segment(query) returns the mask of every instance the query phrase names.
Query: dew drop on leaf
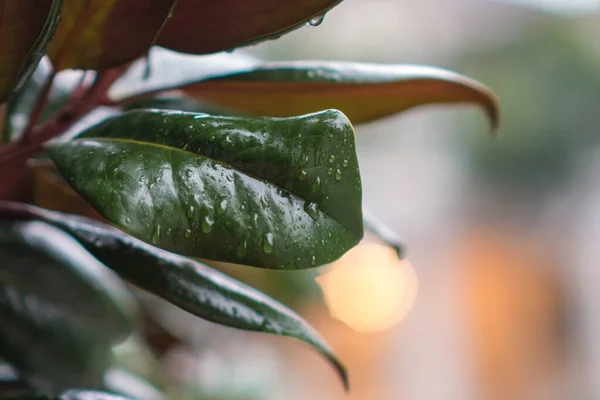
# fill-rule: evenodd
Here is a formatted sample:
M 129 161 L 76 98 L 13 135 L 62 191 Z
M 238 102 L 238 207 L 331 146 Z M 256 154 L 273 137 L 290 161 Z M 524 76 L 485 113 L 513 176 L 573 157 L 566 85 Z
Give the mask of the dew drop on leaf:
M 304 205 L 304 209 L 307 214 L 314 220 L 318 220 L 319 216 L 319 213 L 317 204 L 313 202 L 306 202 Z
M 306 24 L 306 26 L 311 27 L 315 27 L 321 25 L 324 20 L 325 15 L 324 14 L 311 18 Z
M 227 208 L 228 203 L 227 200 L 224 199 L 217 205 L 216 210 L 216 215 L 220 217 L 221 216 L 224 214 Z
M 342 164 L 344 168 L 348 167 L 349 163 L 348 160 L 344 159 Z
M 300 181 L 304 181 L 305 180 L 307 176 L 307 172 L 303 170 L 302 170 L 298 172 L 298 178 Z
M 267 233 L 264 235 L 263 244 L 263 251 L 268 254 L 269 254 L 273 252 L 273 234 L 271 233 Z
M 313 181 L 312 190 L 315 193 L 319 191 L 320 190 L 320 186 L 321 182 L 320 177 L 315 177 L 317 178 Z
M 316 264 L 316 257 L 313 255 L 311 258 L 310 262 L 312 266 L 315 266 Z
M 334 155 L 330 155 L 328 159 L 329 164 L 330 163 L 334 163 L 336 158 Z
M 160 237 L 161 226 L 160 225 L 156 225 L 153 232 L 152 237 L 152 243 L 154 244 L 158 244 Z
M 126 224 L 130 224 L 131 223 L 131 219 L 128 217 L 127 216 L 125 220 Z
M 338 169 L 337 168 L 335 175 L 336 180 L 340 181 L 342 178 L 342 174 L 340 170 Z
M 327 175 L 331 175 L 333 174 L 333 170 L 332 168 L 328 168 L 327 173 L 329 174 Z
M 191 206 L 187 209 L 186 214 L 188 218 L 192 218 L 194 215 L 194 208 L 195 207 Z
M 247 251 L 247 241 L 244 239 L 239 245 L 237 251 L 238 256 L 241 257 L 245 256 Z
M 213 228 L 214 223 L 214 219 L 213 218 L 209 216 L 205 216 L 202 221 L 202 228 L 203 232 L 207 234 L 211 232 Z
M 185 230 L 184 234 L 186 238 L 190 238 L 192 233 L 191 228 L 190 230 L 189 228 Z

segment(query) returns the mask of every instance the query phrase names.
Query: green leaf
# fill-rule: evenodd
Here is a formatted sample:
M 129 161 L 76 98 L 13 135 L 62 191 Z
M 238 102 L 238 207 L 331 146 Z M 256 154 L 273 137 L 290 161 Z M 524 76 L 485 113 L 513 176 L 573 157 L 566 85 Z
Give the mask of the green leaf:
M 274 269 L 304 269 L 333 262 L 359 242 L 363 235 L 361 207 L 361 185 L 352 127 L 343 114 L 334 110 L 288 119 L 215 117 L 206 114 L 155 111 L 133 111 L 105 122 L 86 132 L 76 140 L 48 145 L 48 152 L 70 184 L 106 219 L 135 237 L 164 249 L 189 256 Z
M 157 295 L 185 310 L 204 319 L 235 328 L 290 337 L 309 344 L 315 348 L 328 359 L 336 369 L 346 386 L 348 385 L 346 370 L 319 334 L 296 313 L 255 289 L 244 284 L 199 262 L 161 250 L 135 239 L 115 228 L 83 218 L 45 210 L 35 207 L 0 201 L 0 210 L 7 211 L 21 218 L 36 218 L 59 227 L 72 235 L 96 257 L 127 280 L 139 287 Z
M 176 87 L 213 77 L 248 69 L 256 66 L 260 63 L 259 59 L 246 53 L 238 52 L 234 54 L 223 53 L 201 56 L 182 54 L 159 47 L 154 45 L 145 58 L 137 60 L 131 66 L 110 88 L 108 94 L 109 98 L 114 101 L 121 101 L 126 98 L 134 96 L 139 96 L 144 93 L 157 91 L 165 88 Z
M 169 14 L 175 0 L 64 0 L 65 6 L 61 16 L 62 21 L 47 51 L 57 70 L 68 69 L 88 69 L 103 70 L 124 64 L 142 55 L 149 49 Z
M 198 54 L 205 54 L 228 50 L 254 43 L 267 39 L 273 39 L 299 27 L 313 19 L 314 26 L 322 21 L 322 16 L 343 0 L 299 0 L 283 3 L 277 0 L 227 0 L 213 1 L 179 0 L 170 19 L 166 23 L 158 39 L 157 44 L 180 52 Z
M 4 102 L 12 93 L 22 87 L 34 71 L 55 31 L 59 21 L 59 16 L 62 6 L 62 0 L 0 0 L 0 57 L 3 61 L 0 65 L 0 103 Z
M 101 387 L 103 374 L 109 363 L 111 353 L 108 345 L 74 323 L 69 316 L 64 314 L 58 308 L 42 299 L 21 292 L 13 287 L 0 285 L 0 355 L 26 374 L 29 381 L 42 390 L 46 391 L 75 386 Z
M 115 342 L 121 341 L 129 335 L 132 329 L 131 314 L 133 310 L 133 300 L 123 283 L 109 270 L 102 265 L 71 237 L 55 227 L 39 222 L 0 224 L 0 259 L 4 261 L 0 266 L 0 284 L 39 299 L 51 305 L 73 320 L 105 336 L 107 340 Z
M 340 109 L 354 124 L 371 121 L 421 105 L 444 103 L 472 103 L 484 108 L 493 130 L 497 129 L 499 108 L 496 98 L 490 90 L 478 82 L 451 71 L 432 67 L 408 65 L 383 65 L 343 62 L 322 62 L 296 61 L 294 62 L 266 63 L 258 68 L 196 82 L 183 88 L 191 96 L 219 107 L 249 114 L 282 117 L 307 113 L 330 108 Z

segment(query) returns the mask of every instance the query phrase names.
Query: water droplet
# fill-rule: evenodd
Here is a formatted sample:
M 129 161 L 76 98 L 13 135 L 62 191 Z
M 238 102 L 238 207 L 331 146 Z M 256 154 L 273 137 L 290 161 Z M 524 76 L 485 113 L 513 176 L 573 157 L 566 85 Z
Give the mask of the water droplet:
M 308 154 L 305 154 L 302 158 L 300 162 L 301 167 L 302 166 L 306 166 L 309 162 L 309 158 Z
M 302 170 L 298 172 L 298 178 L 300 181 L 304 181 L 305 180 L 307 176 L 307 172 L 303 170 Z
M 333 174 L 333 170 L 332 168 L 328 168 L 327 173 L 329 174 L 327 175 L 331 175 Z
M 318 206 L 316 203 L 310 202 L 306 202 L 304 205 L 304 210 L 312 219 L 316 221 L 319 217 L 319 213 Z
M 244 239 L 239 245 L 237 251 L 238 256 L 241 257 L 245 256 L 247 251 L 247 241 Z
M 184 234 L 186 238 L 190 238 L 192 233 L 191 228 L 190 230 L 189 228 L 185 230 Z
M 260 202 L 263 209 L 266 209 L 268 205 L 268 204 L 265 198 L 261 196 L 260 198 Z
M 312 266 L 316 266 L 316 257 L 313 255 L 311 258 L 310 262 Z
M 259 214 L 255 213 L 253 215 L 253 221 L 252 219 L 253 226 L 255 229 L 258 228 L 258 215 Z
M 263 244 L 263 250 L 264 252 L 269 254 L 273 252 L 273 234 L 271 233 L 266 233 L 264 237 Z
M 202 221 L 202 228 L 203 232 L 207 234 L 211 232 L 213 228 L 214 223 L 214 219 L 210 216 L 205 216 Z
M 349 163 L 348 160 L 344 159 L 342 164 L 344 168 L 348 167 Z
M 321 25 L 324 19 L 325 15 L 324 14 L 311 18 L 306 24 L 306 26 L 313 27 L 315 27 Z
M 329 164 L 330 163 L 334 163 L 336 158 L 334 155 L 330 155 L 328 159 Z
M 338 169 L 336 169 L 336 171 L 335 176 L 336 180 L 340 181 L 342 178 L 342 172 Z
M 216 214 L 218 217 L 222 216 L 225 212 L 227 208 L 228 203 L 227 200 L 224 199 L 218 204 L 216 210 Z
M 313 181 L 312 190 L 313 192 L 317 193 L 320 189 L 321 182 L 320 177 L 318 177 Z
M 159 241 L 160 240 L 160 236 L 161 226 L 160 225 L 156 225 L 152 235 L 152 243 L 156 245 Z
M 131 223 L 131 219 L 128 217 L 126 217 L 125 221 L 128 225 L 129 224 Z
M 312 238 L 309 236 L 306 237 L 306 242 L 309 243 L 311 242 Z
M 192 218 L 194 215 L 194 206 L 191 206 L 187 209 L 186 214 L 188 218 Z

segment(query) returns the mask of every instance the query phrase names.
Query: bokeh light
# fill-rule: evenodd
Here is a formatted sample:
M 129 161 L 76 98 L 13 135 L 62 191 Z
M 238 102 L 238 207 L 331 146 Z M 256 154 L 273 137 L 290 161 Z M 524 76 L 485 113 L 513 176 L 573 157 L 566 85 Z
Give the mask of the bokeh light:
M 380 332 L 391 328 L 405 317 L 416 301 L 418 285 L 418 280 L 412 265 L 406 260 L 399 260 L 393 250 L 389 247 L 373 244 L 361 244 L 349 252 L 342 258 L 332 265 L 331 269 L 317 279 L 324 293 L 326 303 L 333 317 L 343 322 L 353 329 L 360 332 Z

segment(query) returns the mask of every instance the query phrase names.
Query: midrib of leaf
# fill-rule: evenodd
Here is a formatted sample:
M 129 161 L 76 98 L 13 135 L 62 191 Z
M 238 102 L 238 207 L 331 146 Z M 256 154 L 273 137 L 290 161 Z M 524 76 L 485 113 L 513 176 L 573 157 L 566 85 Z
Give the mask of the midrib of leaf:
M 117 143 L 127 143 L 152 147 L 166 149 L 164 150 L 179 152 L 196 157 L 201 157 L 210 160 L 223 167 L 237 172 L 241 174 L 245 175 L 266 185 L 272 185 L 294 197 L 299 200 L 307 202 L 307 200 L 299 195 L 273 183 L 234 167 L 231 165 L 216 159 L 186 150 L 162 144 L 141 141 L 129 139 L 117 138 L 99 138 L 87 137 L 84 139 L 78 139 L 74 142 L 92 140 L 101 142 L 103 141 Z M 353 232 L 345 225 L 341 222 L 333 218 L 319 207 L 319 211 L 337 224 L 341 226 L 353 236 L 354 236 Z

